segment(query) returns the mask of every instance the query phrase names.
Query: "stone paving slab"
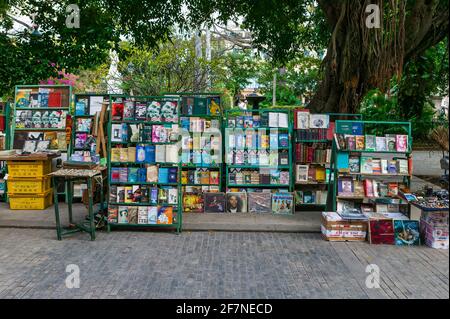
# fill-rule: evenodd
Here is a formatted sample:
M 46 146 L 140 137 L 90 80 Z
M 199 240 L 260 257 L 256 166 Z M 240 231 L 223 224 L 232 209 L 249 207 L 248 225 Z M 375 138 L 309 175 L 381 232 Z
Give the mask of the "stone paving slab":
M 77 234 L 62 241 L 56 241 L 54 231 L 33 229 L 13 229 L 1 228 L 0 233 L 0 298 L 235 298 L 344 298 L 348 299 L 365 298 L 449 298 L 449 251 L 436 250 L 426 247 L 403 247 L 362 243 L 332 243 L 322 240 L 319 234 L 252 232 L 184 232 L 179 235 L 167 232 L 139 232 L 115 231 L 108 234 L 101 232 L 95 242 L 91 242 L 87 234 Z M 380 269 L 380 289 L 370 289 L 366 287 L 366 266 L 375 263 Z M 68 275 L 65 268 L 70 264 L 76 264 L 80 270 L 80 288 L 68 289 L 64 283 Z

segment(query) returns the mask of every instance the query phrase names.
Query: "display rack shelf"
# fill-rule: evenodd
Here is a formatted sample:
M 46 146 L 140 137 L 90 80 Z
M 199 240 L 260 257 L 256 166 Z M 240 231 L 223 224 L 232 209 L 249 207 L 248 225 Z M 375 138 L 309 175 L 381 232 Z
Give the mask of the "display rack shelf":
M 109 106 L 108 136 L 112 137 L 112 126 L 115 124 L 139 125 L 140 124 L 152 126 L 155 125 L 180 125 L 180 98 L 161 96 L 132 96 L 120 94 L 110 95 Z M 179 161 L 175 163 L 169 162 L 111 162 L 111 151 L 113 147 L 120 147 L 124 145 L 144 144 L 147 145 L 176 145 L 177 142 L 170 143 L 130 142 L 113 142 L 110 137 L 108 140 L 108 155 L 107 159 L 108 167 L 108 176 L 111 176 L 112 167 L 140 167 L 148 165 L 155 165 L 159 167 L 177 168 L 177 183 L 147 182 L 123 182 L 117 181 L 109 183 L 108 194 L 111 194 L 111 187 L 130 186 L 138 186 L 153 185 L 159 188 L 170 187 L 176 188 L 177 192 L 177 197 L 176 204 L 153 204 L 150 202 L 141 203 L 130 202 L 111 202 L 111 196 L 109 200 L 109 215 L 111 209 L 117 208 L 116 214 L 121 207 L 158 207 L 158 209 L 166 207 L 170 207 L 172 212 L 173 218 L 171 223 L 138 223 L 134 224 L 126 223 L 120 223 L 117 214 L 115 220 L 108 217 L 107 231 L 116 228 L 162 228 L 175 229 L 178 235 L 182 230 L 182 209 L 180 209 L 182 203 L 181 198 L 181 166 Z M 148 114 L 147 107 L 153 102 L 159 102 L 161 103 L 172 102 L 176 103 L 176 111 L 177 120 L 171 122 L 139 120 L 117 120 L 112 117 L 116 106 L 126 102 L 135 106 L 137 102 L 146 104 L 146 113 Z
M 332 148 L 332 157 L 331 168 L 333 173 L 330 178 L 331 196 L 328 197 L 327 206 L 327 210 L 336 212 L 338 200 L 352 200 L 365 201 L 382 200 L 386 199 L 391 200 L 400 198 L 397 196 L 367 196 L 367 194 L 355 196 L 338 195 L 338 185 L 341 178 L 351 178 L 352 182 L 362 182 L 367 179 L 372 180 L 380 178 L 389 178 L 389 183 L 403 183 L 408 190 L 411 183 L 412 174 L 410 165 L 412 161 L 412 149 L 411 122 L 405 122 L 366 121 L 338 120 L 336 123 L 336 134 L 346 134 L 353 135 L 349 131 L 349 127 L 358 127 L 362 131 L 354 135 L 365 136 L 369 135 L 376 136 L 384 136 L 388 134 L 399 135 L 403 135 L 407 141 L 407 147 L 405 151 L 396 151 L 358 150 L 340 149 L 336 143 L 336 139 L 333 139 Z M 361 157 L 364 153 L 376 155 L 377 154 L 384 155 L 388 154 L 392 155 L 392 159 L 402 159 L 408 163 L 408 174 L 402 173 L 391 173 L 385 174 L 371 173 L 351 172 L 341 166 L 346 164 L 338 164 L 343 158 L 348 159 L 351 154 L 359 158 L 359 163 L 361 163 Z M 380 159 L 375 156 L 374 159 Z M 337 160 L 339 156 L 341 160 Z M 399 154 L 399 157 L 394 156 Z M 332 182 L 331 177 L 334 177 Z
M 249 147 L 246 144 L 245 147 L 224 145 L 225 151 L 225 159 L 230 152 L 239 151 L 287 151 L 287 164 L 283 165 L 237 164 L 226 162 L 225 171 L 226 188 L 278 188 L 291 192 L 293 189 L 293 172 L 292 161 L 293 157 L 292 144 L 292 136 L 293 130 L 292 119 L 292 115 L 289 109 L 273 108 L 268 109 L 246 110 L 227 110 L 225 113 L 225 141 L 229 141 L 230 135 L 240 134 L 241 132 L 245 134 L 249 131 L 255 131 L 259 141 L 260 137 L 259 132 L 263 131 L 268 134 L 277 133 L 277 146 L 273 147 L 267 146 Z M 265 184 L 261 183 L 257 184 L 234 184 L 229 181 L 230 170 L 237 169 L 262 170 L 277 170 L 289 173 L 289 184 Z M 237 127 L 237 118 L 251 117 L 253 122 L 254 116 L 265 117 L 269 117 L 268 113 L 281 113 L 288 117 L 287 127 L 272 127 L 269 125 L 263 125 L 259 124 L 255 127 Z M 288 134 L 287 146 L 278 146 L 280 134 Z M 231 121 L 235 124 L 230 126 Z M 246 138 L 244 135 L 244 142 Z M 270 144 L 270 139 L 268 145 Z

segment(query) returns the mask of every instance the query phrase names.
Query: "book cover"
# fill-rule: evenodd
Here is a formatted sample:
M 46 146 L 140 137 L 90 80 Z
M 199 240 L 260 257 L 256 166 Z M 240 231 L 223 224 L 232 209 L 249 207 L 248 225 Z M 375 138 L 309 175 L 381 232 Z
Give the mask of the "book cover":
M 178 122 L 178 102 L 176 101 L 164 101 L 162 105 L 160 111 L 161 116 L 161 120 L 168 123 L 174 123 Z
M 116 121 L 120 121 L 123 119 L 124 107 L 124 103 L 120 102 L 113 102 L 112 105 L 112 120 Z
M 155 162 L 160 163 L 165 163 L 166 161 L 166 145 L 155 145 Z
M 154 206 L 150 207 L 146 207 L 148 208 L 148 215 L 147 220 L 148 224 L 157 224 L 158 218 L 158 207 Z
M 272 212 L 271 203 L 271 198 L 272 194 L 269 192 L 249 192 L 248 195 L 248 211 L 251 213 L 270 213 Z
M 278 143 L 280 147 L 288 147 L 289 145 L 289 135 L 286 133 L 280 133 L 278 136 Z
M 134 118 L 139 121 L 143 121 L 147 119 L 147 103 L 143 102 L 136 102 L 134 108 L 135 108 L 134 112 Z
M 388 183 L 388 192 L 387 196 L 394 197 L 398 195 L 398 183 Z
M 376 136 L 372 135 L 365 135 L 365 150 L 370 151 L 376 151 Z
M 309 110 L 296 110 L 296 124 L 295 128 L 298 129 L 309 129 L 309 128 L 310 118 L 309 120 L 310 115 Z
M 230 192 L 226 194 L 226 211 L 229 213 L 243 213 L 247 212 L 247 193 L 243 192 Z
M 168 197 L 168 201 L 167 199 L 168 204 L 174 205 L 178 204 L 178 189 L 176 188 L 169 188 L 168 191 L 167 195 Z
M 350 150 L 356 150 L 356 137 L 353 135 L 347 135 L 345 136 L 346 140 L 347 149 Z
M 373 158 L 372 161 L 372 173 L 374 174 L 378 174 L 378 175 L 382 173 L 381 166 L 381 160 L 379 159 Z
M 388 160 L 388 174 L 397 174 L 398 170 L 397 172 L 397 161 L 395 160 Z
M 148 207 L 138 207 L 138 218 L 137 223 L 140 224 L 147 224 L 148 222 Z
M 396 135 L 391 134 L 387 134 L 385 135 L 386 139 L 386 147 L 387 151 L 396 151 Z
M 370 219 L 369 222 L 369 242 L 372 244 L 388 244 L 393 245 L 395 242 L 394 230 L 393 223 L 392 219 Z
M 408 167 L 408 160 L 406 159 L 397 159 L 397 168 L 398 174 L 404 175 L 408 175 L 409 172 Z
M 217 193 L 205 192 L 204 195 L 204 209 L 205 213 L 224 213 L 226 204 L 225 201 L 225 193 Z
M 309 127 L 312 128 L 321 128 L 325 129 L 328 128 L 329 124 L 329 115 L 325 114 L 310 114 L 310 120 Z
M 271 112 L 269 112 L 268 115 L 268 126 L 270 127 L 274 127 L 274 128 L 278 127 L 278 119 L 279 113 Z
M 350 173 L 360 173 L 360 157 L 358 156 L 350 156 L 349 159 L 349 165 Z
M 360 172 L 363 174 L 372 174 L 373 172 L 372 162 L 372 158 L 371 157 L 361 156 L 361 163 Z
M 183 115 L 193 115 L 194 103 L 194 97 L 189 97 L 183 96 L 182 99 L 181 111 Z
M 195 97 L 194 100 L 194 105 L 193 114 L 196 115 L 206 115 L 207 113 L 207 98 L 201 97 Z
M 353 180 L 352 178 L 341 177 L 338 181 L 338 195 L 341 196 L 353 196 L 354 189 L 353 186 Z
M 388 174 L 388 160 L 386 159 L 381 159 L 380 164 L 381 162 L 381 174 Z
M 410 246 L 415 245 L 420 245 L 420 234 L 419 221 L 413 220 L 394 220 L 394 230 L 395 244 L 403 246 L 404 245 Z
M 386 137 L 384 137 L 376 136 L 376 151 L 380 151 L 382 152 L 387 151 L 387 148 Z
M 354 180 L 353 183 L 353 192 L 354 196 L 360 197 L 364 197 L 365 195 L 363 182 L 358 180 Z
M 396 135 L 396 151 L 399 152 L 407 152 L 408 148 L 408 136 L 406 135 Z
M 128 207 L 128 224 L 133 224 L 133 225 L 138 223 L 138 207 Z
M 155 205 L 159 204 L 158 203 L 158 188 L 156 187 L 151 187 L 149 190 L 149 200 L 150 204 Z
M 272 213 L 277 214 L 293 214 L 294 204 L 294 199 L 292 194 L 290 193 L 276 193 L 272 195 Z
M 349 156 L 348 152 L 339 152 L 337 156 L 337 163 L 336 167 L 339 172 L 349 172 Z
M 355 136 L 356 151 L 357 150 L 364 150 L 365 148 L 365 140 L 363 135 L 359 135 Z
M 183 195 L 183 212 L 190 213 L 203 213 L 204 211 L 204 199 L 201 193 L 191 192 L 184 192 Z
M 126 206 L 119 206 L 118 211 L 118 223 L 121 224 L 128 224 L 128 207 Z
M 160 122 L 162 121 L 161 110 L 161 103 L 157 101 L 147 102 L 147 111 L 146 116 L 148 121 L 155 122 Z
M 172 224 L 173 222 L 173 208 L 171 207 L 159 207 L 158 210 L 157 224 Z
M 135 108 L 134 101 L 130 100 L 125 100 L 124 105 L 123 116 L 123 120 L 126 120 L 131 121 L 135 119 Z
M 76 102 L 75 107 L 75 114 L 76 116 L 80 116 L 87 115 L 88 109 L 88 100 L 86 99 L 80 99 Z
M 108 223 L 117 223 L 118 221 L 118 211 L 119 211 L 118 207 L 114 206 L 110 207 L 108 207 Z
M 364 185 L 364 190 L 366 198 L 367 197 L 374 197 L 374 193 L 372 180 L 368 179 L 367 179 L 363 181 Z

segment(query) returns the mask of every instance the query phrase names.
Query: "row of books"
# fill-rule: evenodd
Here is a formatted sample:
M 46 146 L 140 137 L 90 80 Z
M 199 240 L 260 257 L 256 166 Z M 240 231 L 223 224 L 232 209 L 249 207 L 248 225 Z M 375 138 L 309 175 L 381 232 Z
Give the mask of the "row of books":
M 97 96 L 93 95 L 95 96 L 77 96 L 77 100 L 75 103 L 75 116 L 79 116 L 94 115 L 97 113 L 101 112 L 102 106 L 104 104 L 109 104 L 109 100 L 107 97 L 101 96 Z
M 183 135 L 181 139 L 182 145 L 182 151 L 201 150 L 212 150 L 221 151 L 221 136 L 218 136 L 205 133 L 194 133 L 191 135 Z
M 183 211 L 190 213 L 262 213 L 285 214 L 293 214 L 294 208 L 294 199 L 291 193 L 250 192 L 209 193 L 202 194 L 188 193 L 183 194 Z
M 21 110 L 22 111 L 16 110 L 15 127 L 18 128 L 49 128 L 64 129 L 66 126 L 67 111 L 43 111 Z
M 142 142 L 163 143 L 178 142 L 178 124 L 152 125 L 131 125 L 127 123 L 123 123 L 121 124 L 112 124 L 111 129 L 111 142 L 121 142 L 125 143 L 130 142 Z
M 112 206 L 108 208 L 108 222 L 114 224 L 116 223 L 121 224 L 138 225 L 161 224 L 166 224 L 170 225 L 176 222 L 176 213 L 174 212 L 172 207 L 150 206 L 135 207 L 127 206 Z
M 288 165 L 290 161 L 289 160 L 289 152 L 286 150 L 279 150 L 281 151 L 273 150 L 268 151 L 266 150 L 251 150 L 247 151 L 241 150 L 236 150 L 234 151 L 229 151 L 226 155 L 227 164 L 232 165 L 244 165 L 265 166 L 269 166 Z
M 182 115 L 212 115 L 216 116 L 221 114 L 220 97 L 218 96 L 201 97 L 183 96 L 181 103 L 181 111 Z
M 339 150 L 346 150 L 377 151 L 381 152 L 385 151 L 394 152 L 408 152 L 408 136 L 406 135 L 386 134 L 385 136 L 365 135 L 357 135 L 339 134 L 335 134 L 336 145 Z
M 345 197 L 355 197 L 359 198 L 366 197 L 372 198 L 383 197 L 397 197 L 400 187 L 403 187 L 402 183 L 394 182 L 383 182 L 372 179 L 355 180 L 351 177 L 339 177 L 338 182 L 338 196 Z
M 322 166 L 315 165 L 311 164 L 301 165 L 303 164 L 297 164 L 295 168 L 296 174 L 296 180 L 295 178 L 296 183 L 323 183 L 329 180 L 330 170 Z
M 38 88 L 38 90 L 28 89 L 18 89 L 16 96 L 16 107 L 19 108 L 23 107 L 24 108 L 40 108 L 53 107 L 57 108 L 63 106 L 63 92 L 60 90 L 56 90 L 52 88 Z M 69 94 L 67 89 L 67 98 Z M 65 106 L 68 107 L 68 105 Z
M 95 139 L 91 134 L 85 133 L 75 133 L 75 138 L 74 145 L 75 149 L 84 149 L 89 150 L 95 153 L 96 144 Z
M 265 131 L 249 131 L 231 130 L 227 129 L 228 147 L 231 149 L 262 149 L 285 148 L 289 146 L 289 134 L 285 133 L 277 132 L 271 132 L 267 135 Z
M 220 175 L 218 170 L 211 170 L 203 168 L 198 168 L 196 169 L 182 170 L 181 177 L 181 181 L 182 185 L 190 184 L 193 185 L 199 184 L 208 185 L 219 185 L 219 177 Z
M 296 191 L 295 194 L 295 200 L 296 204 L 324 205 L 326 204 L 328 192 L 323 190 L 305 190 L 303 191 Z
M 407 159 L 392 159 L 392 160 L 376 158 L 365 156 L 349 156 L 348 161 L 348 172 L 356 174 L 393 175 L 409 175 L 411 167 L 411 161 Z M 345 166 L 339 166 L 341 172 L 346 172 L 347 170 L 342 168 Z
M 295 130 L 294 134 L 297 142 L 306 141 L 331 141 L 333 137 L 334 129 L 334 123 L 333 126 L 327 129 L 319 129 Z
M 323 143 L 314 143 L 313 145 L 309 145 L 304 143 L 295 143 L 295 148 L 296 162 L 299 163 L 322 163 L 320 164 L 330 163 L 331 159 L 332 151 L 327 144 Z
M 217 119 L 206 119 L 198 117 L 181 117 L 180 120 L 181 129 L 185 131 L 182 132 L 203 132 L 207 131 L 220 130 L 220 121 Z
M 135 101 L 127 99 L 123 99 L 119 98 L 112 102 L 112 121 L 140 121 L 163 122 L 174 123 L 178 122 L 178 101 Z
M 169 144 L 170 145 L 145 145 L 137 144 L 136 147 L 117 147 L 111 148 L 111 162 L 121 162 L 125 163 L 127 162 L 146 163 L 150 164 L 155 163 L 178 163 L 179 159 L 178 150 L 178 146 Z
M 228 183 L 231 188 L 234 185 L 284 185 L 288 186 L 290 182 L 290 172 L 281 170 L 271 169 L 253 169 L 249 170 L 236 168 L 238 169 L 230 169 L 228 175 Z
M 178 183 L 178 167 L 159 167 L 156 165 L 148 165 L 145 167 L 111 167 L 111 183 L 165 183 L 163 184 L 172 183 Z
M 280 112 L 264 112 L 259 115 L 254 115 L 251 113 L 245 114 L 238 116 L 230 116 L 228 119 L 228 128 L 258 128 L 262 127 L 281 128 L 289 128 L 288 121 L 289 117 L 287 111 L 286 113 Z
M 109 204 L 126 203 L 130 204 L 133 203 L 141 203 L 145 204 L 148 203 L 151 205 L 176 205 L 178 202 L 178 189 L 175 187 L 160 187 L 136 184 L 136 185 L 127 186 L 111 185 L 110 188 Z
M 299 130 L 318 129 L 325 129 L 329 128 L 330 124 L 330 120 L 329 115 L 325 114 L 310 114 L 310 111 L 306 109 L 296 109 L 294 112 L 294 128 Z
M 183 150 L 181 156 L 181 160 L 182 164 L 190 164 L 206 166 L 213 164 L 221 163 L 220 151 L 212 151 L 209 149 L 202 149 L 204 150 L 199 150 L 187 151 Z

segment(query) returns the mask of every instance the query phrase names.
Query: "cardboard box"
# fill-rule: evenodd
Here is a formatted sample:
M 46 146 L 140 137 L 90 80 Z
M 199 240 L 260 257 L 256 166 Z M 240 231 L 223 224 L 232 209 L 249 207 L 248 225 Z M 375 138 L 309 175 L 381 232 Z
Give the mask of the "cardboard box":
M 369 242 L 372 244 L 384 244 L 395 245 L 395 238 L 393 220 L 385 218 L 387 219 L 369 219 Z
M 367 221 L 351 221 L 343 220 L 337 213 L 331 212 L 323 212 L 321 220 L 322 224 L 321 227 L 321 231 L 324 239 L 331 241 L 365 241 L 367 233 Z

